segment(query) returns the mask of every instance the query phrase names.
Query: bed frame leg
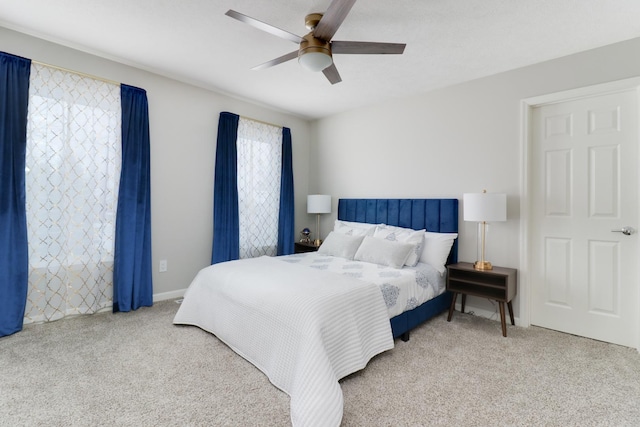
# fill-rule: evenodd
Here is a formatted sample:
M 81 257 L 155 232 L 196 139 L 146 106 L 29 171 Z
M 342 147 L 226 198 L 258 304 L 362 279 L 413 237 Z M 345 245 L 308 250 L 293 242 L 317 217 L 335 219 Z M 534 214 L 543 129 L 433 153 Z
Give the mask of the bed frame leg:
M 404 342 L 410 341 L 409 340 L 410 336 L 410 332 L 406 332 L 400 335 L 401 340 Z

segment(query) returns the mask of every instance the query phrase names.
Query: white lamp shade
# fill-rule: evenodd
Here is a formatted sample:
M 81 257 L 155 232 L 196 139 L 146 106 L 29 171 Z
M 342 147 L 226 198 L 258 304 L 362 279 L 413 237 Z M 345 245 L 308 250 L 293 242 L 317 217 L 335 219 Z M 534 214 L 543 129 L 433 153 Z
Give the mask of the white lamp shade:
M 307 195 L 307 213 L 316 214 L 320 214 L 331 213 L 331 195 Z
M 464 193 L 463 197 L 464 221 L 487 222 L 493 222 L 506 221 L 506 215 L 507 211 L 506 202 L 506 194 L 502 193 Z
M 328 67 L 332 64 L 332 58 L 329 54 L 320 52 L 307 52 L 299 56 L 298 60 L 300 65 L 309 70 L 314 72 L 321 71 Z

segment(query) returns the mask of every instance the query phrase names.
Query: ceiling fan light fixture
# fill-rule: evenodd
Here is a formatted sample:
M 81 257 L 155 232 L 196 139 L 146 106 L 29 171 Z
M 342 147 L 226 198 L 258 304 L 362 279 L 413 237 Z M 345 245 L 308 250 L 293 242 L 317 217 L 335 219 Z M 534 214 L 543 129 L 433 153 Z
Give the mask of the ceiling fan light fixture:
M 303 37 L 298 54 L 298 60 L 300 65 L 309 70 L 315 72 L 321 71 L 332 65 L 333 61 L 329 43 L 314 37 L 312 33 L 310 33 Z
M 309 70 L 313 72 L 318 72 L 323 70 L 328 67 L 333 63 L 331 55 L 327 52 L 308 51 L 304 51 L 299 53 L 298 61 L 300 65 Z

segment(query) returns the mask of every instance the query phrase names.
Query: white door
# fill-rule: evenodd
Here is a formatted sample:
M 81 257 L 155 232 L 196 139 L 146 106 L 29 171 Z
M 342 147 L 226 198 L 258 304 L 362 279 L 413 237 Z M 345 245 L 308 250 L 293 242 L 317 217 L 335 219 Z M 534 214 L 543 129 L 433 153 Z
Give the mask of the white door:
M 639 142 L 637 94 L 634 89 L 622 92 L 596 96 L 535 107 L 532 120 L 532 168 L 530 249 L 531 324 L 631 347 L 638 346 L 639 302 L 638 232 L 629 235 L 616 231 L 628 226 L 638 229 L 638 146 Z

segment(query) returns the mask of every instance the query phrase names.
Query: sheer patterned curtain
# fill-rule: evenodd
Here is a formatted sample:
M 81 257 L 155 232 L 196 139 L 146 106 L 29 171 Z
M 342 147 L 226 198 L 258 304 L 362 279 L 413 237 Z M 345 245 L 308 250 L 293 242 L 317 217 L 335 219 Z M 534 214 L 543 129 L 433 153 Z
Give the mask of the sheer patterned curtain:
M 26 170 L 26 195 L 29 254 L 29 286 L 24 323 L 55 320 L 70 314 L 92 313 L 112 305 L 113 289 L 114 232 L 121 158 L 121 122 L 120 86 L 108 83 L 45 66 L 33 64 L 29 94 Z
M 238 124 L 237 143 L 237 176 L 239 219 L 239 232 L 240 258 L 249 258 L 264 255 L 273 256 L 277 255 L 278 239 L 278 225 L 280 206 L 280 196 L 282 157 L 282 128 L 270 125 L 241 117 Z

